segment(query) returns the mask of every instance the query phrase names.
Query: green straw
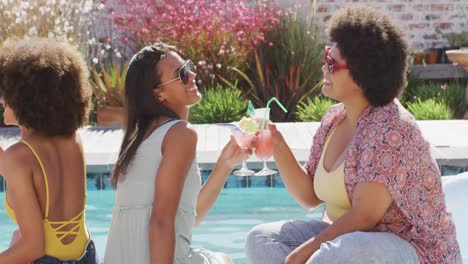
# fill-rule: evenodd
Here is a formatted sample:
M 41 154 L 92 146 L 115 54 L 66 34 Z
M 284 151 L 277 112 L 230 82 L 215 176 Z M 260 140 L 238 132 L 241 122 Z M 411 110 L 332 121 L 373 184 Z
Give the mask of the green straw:
M 266 109 L 269 109 L 269 104 L 270 106 L 271 102 L 275 101 L 280 108 L 281 108 L 286 114 L 287 110 L 276 97 L 272 97 L 267 103 L 266 105 Z M 265 126 L 266 121 L 266 117 L 267 111 L 265 111 L 263 120 L 261 126 L 261 131 L 263 131 Z

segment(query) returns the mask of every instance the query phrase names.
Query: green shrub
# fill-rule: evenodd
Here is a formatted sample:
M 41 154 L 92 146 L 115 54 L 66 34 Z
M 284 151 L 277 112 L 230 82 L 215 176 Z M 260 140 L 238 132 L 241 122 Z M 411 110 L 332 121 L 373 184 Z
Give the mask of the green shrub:
M 286 114 L 278 107 L 271 108 L 270 119 L 277 122 L 294 121 L 296 117 L 294 114 L 299 103 L 306 98 L 317 94 L 320 90 L 323 75 L 321 68 L 324 63 L 324 41 L 320 35 L 321 30 L 314 11 L 306 21 L 292 10 L 288 10 L 277 25 L 272 30 L 265 33 L 265 37 L 269 42 L 258 46 L 253 53 L 254 57 L 248 70 L 242 71 L 233 67 L 233 70 L 237 72 L 243 82 L 239 87 L 244 93 L 247 98 L 251 100 L 255 107 L 264 107 L 270 98 L 275 97 L 289 110 Z M 228 81 L 224 80 L 228 85 Z
M 400 100 L 404 106 L 408 107 L 409 103 L 415 102 L 418 100 L 425 101 L 429 99 L 433 99 L 437 102 L 443 103 L 447 105 L 453 113 L 457 112 L 463 107 L 464 93 L 464 85 L 460 82 L 454 81 L 447 83 L 443 83 L 430 81 L 428 82 L 413 80 L 413 85 L 408 85 L 403 94 Z
M 439 101 L 433 98 L 422 101 L 421 99 L 417 99 L 416 101 L 408 104 L 408 110 L 414 115 L 417 120 L 447 120 L 453 118 L 453 113 L 447 104 L 443 100 Z
M 419 87 L 417 96 L 423 100 L 427 99 L 432 98 L 440 102 L 444 101 L 452 111 L 456 111 L 463 106 L 464 96 L 464 87 L 459 83 L 453 82 L 448 84 L 432 83 L 432 82 Z
M 297 110 L 295 114 L 298 120 L 303 122 L 320 121 L 330 106 L 336 103 L 334 101 L 325 97 L 321 96 L 317 96 L 312 99 L 308 98 L 302 102 L 298 105 Z
M 242 95 L 241 91 L 234 89 L 225 88 L 218 84 L 215 88 L 205 89 L 201 102 L 191 108 L 189 118 L 190 122 L 194 124 L 217 123 L 237 121 L 241 119 L 245 114 L 248 102 Z
M 412 69 L 410 66 L 408 73 L 407 74 L 407 78 L 405 88 L 403 93 L 400 97 L 399 99 L 403 106 L 407 107 L 407 103 L 414 101 L 415 95 L 417 92 L 418 87 L 424 85 L 425 81 L 418 76 Z
M 116 64 L 114 64 L 107 67 L 100 65 L 99 70 L 93 65 L 90 70 L 91 74 L 92 82 L 93 94 L 97 100 L 97 105 L 102 106 L 123 106 L 124 102 L 125 80 L 128 69 L 128 64 L 125 64 L 121 70 Z

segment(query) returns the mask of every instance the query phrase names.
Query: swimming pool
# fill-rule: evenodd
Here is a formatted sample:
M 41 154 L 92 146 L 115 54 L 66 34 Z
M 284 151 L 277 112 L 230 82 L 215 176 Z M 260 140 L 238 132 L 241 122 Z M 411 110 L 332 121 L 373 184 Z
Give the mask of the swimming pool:
M 246 263 L 244 248 L 245 235 L 254 226 L 261 223 L 289 219 L 316 220 L 321 218 L 322 207 L 307 212 L 300 207 L 287 192 L 285 188 L 263 188 L 224 188 L 219 198 L 202 225 L 194 229 L 193 242 L 193 247 L 204 247 L 211 250 L 227 253 L 232 257 L 235 263 Z M 96 243 L 98 251 L 101 257 L 104 253 L 106 240 L 111 220 L 111 212 L 114 201 L 114 192 L 110 190 L 91 190 L 87 192 L 88 198 L 86 207 L 87 225 L 93 239 Z M 5 250 L 8 246 L 12 232 L 16 226 L 7 216 L 2 202 L 0 206 L 0 251 Z

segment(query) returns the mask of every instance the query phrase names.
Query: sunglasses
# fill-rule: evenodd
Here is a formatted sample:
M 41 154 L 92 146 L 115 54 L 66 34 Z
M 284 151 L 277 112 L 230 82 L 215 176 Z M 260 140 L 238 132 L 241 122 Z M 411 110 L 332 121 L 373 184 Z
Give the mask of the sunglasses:
M 156 86 L 156 88 L 160 87 L 164 85 L 175 81 L 180 79 L 182 81 L 183 85 L 187 85 L 189 81 L 189 77 L 190 73 L 196 75 L 195 71 L 195 67 L 191 60 L 187 60 L 180 68 L 178 72 L 178 77 L 174 79 L 170 80 Z
M 345 69 L 350 69 L 346 66 L 348 65 L 344 65 L 336 63 L 334 59 L 329 56 L 329 53 L 332 47 L 330 46 L 326 46 L 325 49 L 325 55 L 326 53 L 325 62 L 326 62 L 329 73 L 332 74 L 336 71 L 334 70 Z

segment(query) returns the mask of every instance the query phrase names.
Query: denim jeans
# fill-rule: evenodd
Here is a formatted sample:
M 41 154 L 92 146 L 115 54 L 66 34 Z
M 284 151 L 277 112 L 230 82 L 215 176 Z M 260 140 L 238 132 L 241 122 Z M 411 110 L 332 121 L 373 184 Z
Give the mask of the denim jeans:
M 101 264 L 101 260 L 100 262 L 93 240 L 89 240 L 85 251 L 82 257 L 78 260 L 61 260 L 55 257 L 49 256 L 44 256 L 37 260 L 36 260 L 30 264 Z
M 419 264 L 419 259 L 415 249 L 409 242 L 391 233 L 383 232 L 354 232 L 342 235 L 333 240 L 321 244 L 320 249 L 310 256 L 306 264 L 331 264 L 335 263 L 362 264 L 375 263 L 382 264 L 386 263 L 391 264 L 396 263 Z M 250 263 L 255 264 L 281 264 L 290 253 L 296 248 L 303 243 L 316 235 L 326 228 L 330 224 L 324 222 L 314 221 L 282 221 L 277 222 L 262 224 L 253 228 L 249 233 L 246 240 L 246 254 Z

